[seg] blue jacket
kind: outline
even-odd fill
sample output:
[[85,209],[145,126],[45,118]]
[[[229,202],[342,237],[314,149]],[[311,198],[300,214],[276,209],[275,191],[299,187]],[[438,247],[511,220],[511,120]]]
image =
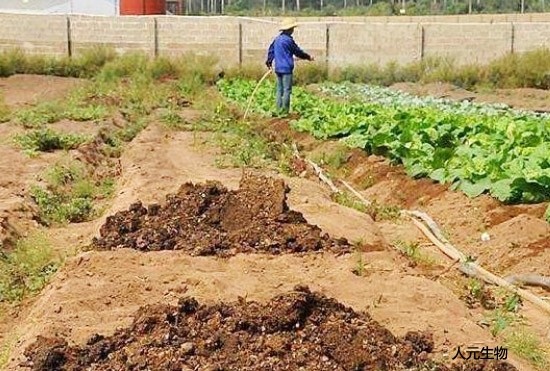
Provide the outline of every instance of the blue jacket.
[[301,49],[298,46],[292,37],[292,36],[283,32],[274,39],[269,48],[266,64],[270,69],[274,60],[275,64],[275,72],[282,74],[289,74],[293,72],[294,68],[294,61],[293,57],[297,56],[298,58],[310,60],[312,58]]

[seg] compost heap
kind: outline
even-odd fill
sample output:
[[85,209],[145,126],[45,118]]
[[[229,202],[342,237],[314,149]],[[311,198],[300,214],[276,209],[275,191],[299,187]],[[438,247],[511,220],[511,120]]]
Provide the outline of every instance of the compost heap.
[[100,228],[100,237],[93,240],[93,246],[98,249],[132,248],[146,251],[165,250],[183,250],[193,255],[233,255],[240,252],[245,253],[261,252],[275,254],[286,252],[294,253],[311,251],[328,250],[335,252],[347,252],[351,249],[346,239],[334,239],[322,233],[318,227],[308,224],[301,213],[289,209],[285,198],[290,189],[280,180],[248,174],[242,177],[239,190],[230,191],[217,182],[208,182],[204,184],[183,184],[176,194],[167,195],[164,205],[153,204],[146,208],[139,202],[132,204],[129,209],[108,217],[105,224]]
[[267,303],[248,302],[242,298],[231,304],[200,305],[194,298],[185,297],[175,306],[159,304],[143,307],[139,310],[129,328],[118,330],[110,338],[94,334],[84,346],[69,346],[64,339],[41,337],[24,351],[29,362],[21,366],[38,370],[210,370],[380,370],[505,371],[517,369],[504,362],[478,360],[451,366],[439,365],[429,360],[434,344],[430,334],[409,332],[402,338],[396,337],[365,313],[358,313],[332,299],[311,291],[306,287],[295,287],[294,291],[275,297]]

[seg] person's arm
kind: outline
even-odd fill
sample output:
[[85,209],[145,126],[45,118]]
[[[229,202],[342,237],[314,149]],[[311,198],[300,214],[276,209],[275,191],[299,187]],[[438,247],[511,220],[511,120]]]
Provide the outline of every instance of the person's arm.
[[313,57],[309,55],[309,54],[305,52],[298,46],[294,40],[292,40],[292,44],[291,46],[293,54],[298,58],[312,61],[313,59]]
[[268,50],[268,53],[266,62],[266,66],[270,69],[272,68],[272,65],[274,57],[274,41],[273,41],[270,46]]

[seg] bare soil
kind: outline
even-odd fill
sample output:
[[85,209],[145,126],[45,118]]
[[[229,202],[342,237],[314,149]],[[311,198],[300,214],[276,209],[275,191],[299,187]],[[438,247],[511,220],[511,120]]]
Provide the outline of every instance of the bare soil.
[[488,91],[482,91],[474,92],[460,88],[448,83],[431,83],[427,84],[405,83],[395,83],[391,88],[412,94],[422,96],[431,96],[459,101],[466,100],[482,103],[503,103],[513,108],[541,112],[550,112],[550,91],[531,88],[505,89],[499,89]]
[[14,75],[7,78],[0,78],[0,89],[2,90],[5,102],[9,107],[14,108],[19,106],[30,105],[43,101],[60,99],[66,96],[71,90],[80,85],[86,80],[79,79],[53,76],[31,75]]

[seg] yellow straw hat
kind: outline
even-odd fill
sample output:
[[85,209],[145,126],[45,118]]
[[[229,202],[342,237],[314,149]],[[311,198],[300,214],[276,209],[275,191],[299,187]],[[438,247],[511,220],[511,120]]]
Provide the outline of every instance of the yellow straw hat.
[[298,23],[296,19],[294,18],[285,18],[282,22],[280,26],[279,30],[282,31],[288,30],[294,28],[298,26]]

